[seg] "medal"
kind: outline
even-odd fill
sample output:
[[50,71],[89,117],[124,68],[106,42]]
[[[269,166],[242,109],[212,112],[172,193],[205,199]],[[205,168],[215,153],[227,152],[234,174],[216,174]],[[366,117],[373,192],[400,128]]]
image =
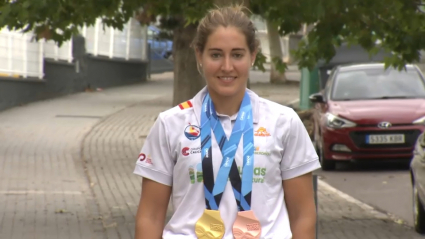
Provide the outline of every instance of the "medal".
[[248,210],[250,211],[241,211],[239,212],[235,221],[232,229],[233,233],[235,239],[260,239],[261,233],[261,227],[260,223],[256,217],[255,216],[252,210]]
[[[251,208],[252,184],[253,180],[254,160],[254,143],[253,120],[252,110],[249,103],[244,100],[240,112],[242,112],[240,117],[246,117],[245,127],[243,129],[243,156],[242,179],[235,163],[233,164],[229,173],[229,177],[234,193],[239,212],[234,222],[232,230],[235,239],[259,239],[261,236],[261,225]],[[219,138],[224,135],[224,131],[219,123],[212,122],[219,126],[217,130],[214,130],[216,137]],[[245,113],[242,109],[249,106]]]
[[[252,113],[249,95],[245,91],[245,95],[241,105],[237,119],[234,126],[229,141],[227,138],[219,121],[212,102],[208,93],[204,99],[201,112],[201,154],[204,184],[204,193],[206,205],[206,209],[201,217],[197,222],[195,226],[195,232],[198,238],[222,238],[226,229],[220,215],[218,210],[223,193],[229,177],[229,173],[232,169],[237,171],[236,163],[234,160],[239,143],[242,136],[247,129],[252,131]],[[210,131],[213,131],[218,144],[222,153],[223,158],[215,182],[214,179],[211,143],[212,136]],[[250,144],[243,148],[252,153],[251,158],[247,160],[249,165],[253,162],[253,154],[254,150],[253,141],[253,134],[252,132]],[[252,172],[251,173],[251,184],[252,182]]]
[[225,229],[224,224],[220,216],[220,212],[217,210],[211,210],[205,209],[203,214],[199,220],[197,222],[195,226],[195,232],[198,238],[201,239],[221,239],[224,235]]

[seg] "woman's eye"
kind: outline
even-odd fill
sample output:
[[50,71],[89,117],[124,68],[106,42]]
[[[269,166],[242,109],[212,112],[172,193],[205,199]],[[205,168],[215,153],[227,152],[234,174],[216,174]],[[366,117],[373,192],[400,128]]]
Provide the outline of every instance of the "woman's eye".
[[216,53],[211,55],[213,57],[211,58],[216,58],[220,57],[220,54]]
[[234,54],[234,57],[236,58],[240,58],[244,55],[240,54]]

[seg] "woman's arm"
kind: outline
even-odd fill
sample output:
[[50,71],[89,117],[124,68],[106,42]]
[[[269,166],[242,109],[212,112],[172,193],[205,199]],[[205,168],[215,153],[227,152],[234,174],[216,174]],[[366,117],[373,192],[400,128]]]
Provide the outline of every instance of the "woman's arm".
[[314,199],[314,193],[312,177],[312,173],[308,173],[301,176],[286,180],[283,181],[283,185],[286,205],[288,211],[291,230],[293,235],[293,239],[315,239],[316,223],[316,209]]
[[142,186],[142,190],[138,209],[136,217],[136,226],[135,239],[161,239],[164,226],[170,196],[171,192],[171,187],[159,183],[143,177]]

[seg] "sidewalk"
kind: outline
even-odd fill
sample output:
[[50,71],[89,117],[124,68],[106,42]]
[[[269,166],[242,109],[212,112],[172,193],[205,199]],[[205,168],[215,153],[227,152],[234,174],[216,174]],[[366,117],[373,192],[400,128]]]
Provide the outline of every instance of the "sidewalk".
[[[0,184],[0,239],[99,239],[134,238],[134,219],[140,195],[141,179],[132,174],[137,156],[149,130],[159,112],[170,108],[173,85],[171,73],[152,75],[152,80],[147,83],[105,90],[100,92],[82,93],[47,101],[39,102],[11,109],[0,113]],[[409,239],[422,238],[409,227],[395,223],[392,218],[354,200],[320,181],[318,194],[319,208],[319,239]],[[299,97],[298,87],[295,83],[288,86],[266,84],[268,78],[255,79],[251,88],[263,97],[271,99],[284,105]]]

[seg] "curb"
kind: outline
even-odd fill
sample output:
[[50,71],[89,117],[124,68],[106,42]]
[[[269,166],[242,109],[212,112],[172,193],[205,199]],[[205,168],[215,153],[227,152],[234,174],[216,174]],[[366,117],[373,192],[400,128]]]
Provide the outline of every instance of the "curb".
[[352,203],[358,206],[369,213],[371,213],[375,218],[386,221],[390,221],[400,225],[404,225],[410,228],[413,226],[408,225],[406,221],[390,213],[383,210],[380,210],[369,205],[333,187],[326,182],[318,178],[318,188],[322,187],[323,188],[328,191],[332,193],[334,193],[341,197],[343,199],[350,203]]

